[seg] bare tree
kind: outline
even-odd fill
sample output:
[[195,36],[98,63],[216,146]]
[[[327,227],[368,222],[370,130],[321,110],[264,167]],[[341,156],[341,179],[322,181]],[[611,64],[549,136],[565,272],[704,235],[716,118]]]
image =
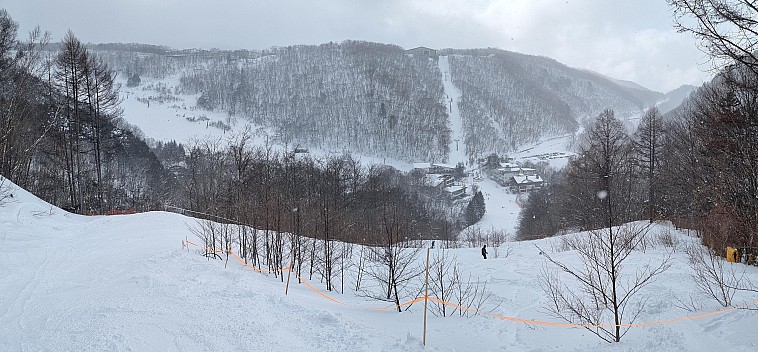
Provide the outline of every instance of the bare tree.
[[701,245],[691,245],[686,248],[686,252],[691,266],[693,270],[693,278],[697,286],[698,291],[715,300],[724,307],[729,307],[733,305],[733,298],[737,291],[747,291],[758,292],[756,288],[745,274],[747,266],[736,263],[726,263],[724,259],[716,254],[713,250]]
[[608,342],[619,342],[629,329],[628,324],[633,323],[644,307],[644,300],[637,299],[637,294],[657,276],[668,268],[670,256],[663,259],[657,265],[645,265],[638,267],[633,275],[624,275],[624,265],[638,246],[644,243],[649,227],[638,223],[629,223],[622,226],[591,231],[585,235],[579,235],[565,238],[568,248],[576,251],[582,264],[575,266],[569,265],[551,257],[546,251],[540,249],[544,256],[578,285],[578,290],[563,284],[559,275],[544,268],[542,286],[549,299],[548,310],[557,317],[571,323],[580,324],[597,336]]
[[[451,301],[454,301],[452,314],[458,313],[460,317],[471,317],[477,315],[484,310],[485,306],[492,296],[487,290],[486,282],[480,281],[480,277],[475,277],[470,273],[465,277],[458,265],[454,265],[452,269],[452,274],[449,279],[452,284],[452,292]],[[449,301],[443,304],[450,305]],[[497,309],[496,305],[493,309]]]
[[565,188],[565,206],[561,209],[564,225],[586,229],[608,228],[637,218],[639,210],[632,206],[636,196],[634,190],[636,186],[633,160],[631,150],[631,140],[622,123],[615,116],[613,110],[607,109],[597,116],[577,156],[566,168],[566,181],[573,186]]
[[[457,282],[457,276],[453,275],[453,271],[456,270],[456,260],[455,256],[449,256],[447,250],[442,249],[440,250],[435,250],[433,257],[429,266],[429,277],[430,295],[442,301],[452,300]],[[451,313],[448,310],[447,305],[438,303],[435,301],[433,314],[444,317]]]
[[84,149],[81,136],[84,129],[84,123],[83,84],[85,67],[87,63],[87,50],[71,31],[67,31],[62,43],[62,48],[56,59],[57,70],[56,79],[59,89],[65,93],[66,105],[63,137],[66,143],[65,154],[70,207],[81,212],[85,209],[83,193],[83,160]]
[[753,0],[667,0],[674,13],[674,26],[680,32],[689,33],[699,40],[701,49],[711,57],[714,69],[719,69],[736,61],[749,67],[751,71],[758,74],[758,58],[755,53],[758,48],[758,7]]
[[221,259],[221,256],[217,253],[223,251],[223,235],[221,225],[210,220],[204,220],[198,219],[196,222],[196,226],[190,227],[190,231],[196,235],[203,243],[203,248],[199,249],[202,251],[203,255],[210,259],[210,258]]
[[634,137],[633,143],[637,161],[647,181],[647,197],[648,219],[652,224],[657,212],[657,203],[658,189],[660,185],[659,175],[660,171],[659,165],[661,161],[664,145],[664,131],[661,114],[656,107],[652,107],[647,110],[640,123]]
[[407,237],[411,232],[409,225],[413,223],[407,218],[407,214],[401,214],[396,206],[385,205],[382,210],[382,228],[384,239],[380,246],[371,247],[371,253],[366,269],[367,275],[379,282],[379,289],[366,288],[367,295],[375,298],[394,302],[399,312],[401,311],[401,297],[408,296],[413,289],[414,279],[420,277],[424,269],[418,265],[415,259],[419,257],[420,249],[412,246]]
[[[37,28],[30,32],[26,41],[20,41],[16,38],[18,25],[4,9],[0,9],[0,80],[3,86],[0,102],[0,173],[22,186],[26,186],[29,171],[35,148],[50,127],[48,113],[39,106],[39,97],[40,77],[46,68],[46,62],[43,56],[43,48],[49,43],[49,34]],[[39,127],[47,124],[46,128]]]
[[107,208],[103,195],[104,189],[103,168],[104,140],[108,138],[104,130],[103,126],[121,115],[120,100],[118,94],[118,88],[115,83],[115,74],[102,59],[90,53],[85,57],[86,62],[83,66],[83,86],[85,90],[86,101],[93,114],[92,123],[92,130],[89,137],[92,142],[95,161],[96,179],[96,192],[97,207],[100,213]]
[[[581,290],[571,290],[560,282],[558,277],[545,271],[543,288],[550,299],[550,311],[558,317],[573,323],[588,325],[588,329],[604,340],[618,343],[628,328],[622,330],[621,323],[634,320],[644,306],[641,302],[637,310],[629,315],[626,309],[634,295],[668,267],[669,258],[664,258],[659,265],[639,267],[633,278],[626,278],[622,273],[623,264],[636,248],[644,244],[648,228],[637,223],[621,224],[634,218],[631,211],[634,170],[631,155],[631,141],[620,121],[615,118],[612,110],[606,110],[596,118],[594,125],[587,134],[588,140],[581,149],[579,157],[571,162],[568,174],[568,179],[581,185],[582,192],[575,193],[575,206],[586,222],[580,225],[594,229],[585,236],[568,237],[566,241],[569,248],[577,251],[582,264],[574,267],[553,259],[541,249],[546,258],[579,284]],[[604,325],[610,319],[613,323]]]

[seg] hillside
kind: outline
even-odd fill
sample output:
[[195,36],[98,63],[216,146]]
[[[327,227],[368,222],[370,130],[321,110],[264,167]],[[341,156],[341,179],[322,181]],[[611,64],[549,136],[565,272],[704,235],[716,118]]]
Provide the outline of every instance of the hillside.
[[[493,152],[504,154],[514,152],[524,144],[553,136],[574,133],[582,120],[595,117],[603,108],[614,108],[620,117],[635,117],[658,100],[661,94],[563,65],[551,59],[494,49],[463,50],[445,49],[430,57],[409,53],[398,46],[357,41],[278,47],[260,51],[159,50],[149,45],[140,52],[139,45],[110,44],[93,46],[102,57],[125,78],[137,74],[147,83],[130,89],[145,90],[150,97],[140,102],[207,112],[213,125],[224,130],[249,123],[266,129],[272,140],[278,143],[327,150],[345,150],[353,153],[408,162],[419,161],[450,162],[451,144],[457,125],[450,115],[453,102],[449,92],[456,88],[461,94],[456,107],[462,120],[463,148],[468,158],[485,156]],[[454,86],[442,89],[451,77]],[[447,58],[449,65],[437,65]]]
[[660,93],[620,85],[610,79],[588,71],[571,68],[548,58],[527,55],[495,49],[450,50],[453,82],[463,91],[461,108],[466,134],[467,146],[474,155],[484,155],[493,151],[503,154],[511,152],[524,144],[536,142],[541,138],[576,132],[580,121],[593,118],[605,108],[613,108],[619,117],[627,118],[639,115],[646,108],[654,104]]
[[[286,297],[284,282],[270,274],[259,274],[234,261],[207,260],[194,249],[182,249],[183,239],[196,240],[191,230],[198,225],[194,219],[173,213],[153,212],[133,215],[88,217],[69,214],[6,182],[6,196],[0,209],[0,270],[3,282],[0,294],[0,333],[5,351],[69,350],[84,351],[160,350],[165,351],[250,350],[285,351],[417,351],[421,349],[423,305],[418,302],[402,313],[368,309],[388,306],[387,302],[371,301],[348,288],[345,293],[325,292],[316,275],[310,282],[315,289],[345,304],[334,303],[293,279]],[[483,307],[489,314],[465,318],[457,314],[444,318],[430,312],[439,307],[430,302],[426,351],[492,350],[536,350],[569,351],[608,350],[611,346],[582,329],[518,322],[522,319],[561,323],[544,312],[545,298],[541,291],[536,269],[545,265],[543,257],[538,255],[535,243],[555,257],[576,264],[575,252],[560,250],[560,237],[541,241],[502,244],[496,257],[483,261],[478,248],[432,249],[433,256],[443,253],[453,257],[470,281],[486,283],[491,296]],[[745,351],[758,348],[758,337],[753,333],[758,317],[751,310],[724,310],[695,291],[683,247],[698,240],[661,223],[650,233],[672,233],[677,243],[671,268],[644,290],[646,306],[636,322],[647,323],[714,312],[718,314],[631,329],[614,351],[690,351],[723,349]],[[630,269],[656,259],[672,248],[657,247],[633,253]],[[744,272],[754,281],[758,279],[758,269],[748,266]],[[691,302],[699,307],[696,311],[681,310],[682,302]],[[737,296],[737,302],[751,302],[755,297]],[[362,251],[356,246],[354,256]]]
[[666,114],[667,112],[672,111],[688,100],[690,94],[699,88],[694,86],[688,85],[684,85],[680,87],[665,94],[662,100],[657,105],[658,109],[662,114]]

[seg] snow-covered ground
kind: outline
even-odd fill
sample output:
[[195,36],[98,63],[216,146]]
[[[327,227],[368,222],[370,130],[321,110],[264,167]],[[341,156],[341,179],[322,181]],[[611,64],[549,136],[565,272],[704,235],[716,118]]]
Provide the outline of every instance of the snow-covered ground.
[[[121,77],[122,87],[120,91],[121,105],[124,111],[123,117],[129,124],[139,127],[146,137],[158,141],[169,141],[174,140],[180,143],[186,143],[193,139],[202,139],[206,138],[217,139],[229,136],[232,131],[243,131],[248,124],[244,119],[232,119],[231,131],[227,131],[208,125],[213,122],[222,122],[226,123],[229,118],[228,113],[207,111],[195,107],[198,95],[175,94],[175,87],[179,85],[178,76],[160,80],[145,77],[139,87],[127,88],[125,78]],[[147,103],[149,97],[158,95],[157,86],[165,86],[176,100],[162,103],[153,100]]]
[[498,230],[502,230],[510,234],[511,239],[515,234],[515,230],[518,224],[518,219],[522,204],[521,199],[525,200],[525,196],[514,194],[488,178],[476,183],[484,197],[486,210],[482,219],[475,225],[484,230],[494,229]]
[[[126,79],[122,76],[119,82],[123,86],[120,91],[121,105],[124,111],[123,118],[130,124],[139,128],[148,139],[164,142],[173,141],[186,144],[205,139],[227,141],[247,129],[254,133],[253,144],[260,146],[268,144],[275,149],[292,151],[296,146],[282,144],[271,131],[251,123],[243,117],[231,116],[227,113],[196,108],[196,101],[200,94],[171,94],[175,101],[160,103],[152,100],[148,105],[146,101],[149,97],[158,95],[157,87],[165,87],[173,93],[179,85],[179,76],[172,76],[165,79],[144,78],[138,87],[126,88]],[[353,158],[365,165],[382,164],[389,165],[401,171],[410,171],[413,167],[412,163],[395,159],[352,154]],[[339,156],[348,151],[340,149],[326,150],[305,146],[313,157],[319,158],[333,156]],[[220,122],[228,125],[230,129],[225,131],[210,124]]]
[[[131,215],[85,217],[69,214],[10,184],[12,195],[0,208],[0,351],[421,351],[423,304],[417,303],[404,313],[367,310],[387,303],[367,300],[348,290],[345,294],[326,293],[348,305],[335,304],[294,281],[286,297],[280,279],[251,271],[232,260],[226,269],[222,261],[205,259],[194,250],[182,249],[182,239],[195,240],[189,228],[196,225],[193,219],[173,213],[154,212]],[[427,347],[428,351],[753,351],[758,349],[757,310],[731,310],[713,316],[667,324],[632,328],[619,344],[604,343],[585,329],[537,325],[500,319],[483,315],[470,318],[428,316]],[[546,301],[540,287],[539,272],[546,264],[535,243],[555,258],[577,265],[574,251],[559,251],[559,237],[533,242],[508,243],[499,248],[500,257],[482,260],[478,248],[450,249],[448,254],[456,257],[458,265],[475,280],[486,283],[491,296],[486,308],[494,315],[560,323],[544,311]],[[650,232],[670,231],[681,244],[673,254],[673,266],[641,293],[648,301],[636,323],[690,316],[722,309],[696,291],[682,246],[698,240],[661,223]],[[637,266],[659,258],[669,249],[661,247],[634,253],[628,264],[629,274]],[[692,312],[677,307],[679,300],[703,306]],[[758,283],[758,268],[737,266]],[[736,302],[752,302],[758,299],[754,294],[738,296]],[[324,286],[314,279],[313,285],[322,291]],[[485,216],[496,218],[502,215],[489,213]]]
[[545,138],[532,145],[524,145],[516,152],[512,156],[517,162],[530,161],[535,163],[542,162],[546,162],[554,168],[559,169],[567,165],[570,157],[576,154],[570,150],[569,146],[573,141],[575,135],[567,134],[565,135]]
[[448,164],[455,165],[460,162],[467,164],[465,140],[462,129],[462,120],[458,106],[461,95],[460,90],[452,83],[451,71],[448,56],[441,56],[438,61],[438,65],[442,79],[445,98],[445,104],[447,108],[450,119],[451,138],[449,148],[450,152]]
[[[127,88],[123,76],[121,94],[123,111],[123,117],[129,123],[140,128],[147,138],[165,142],[173,140],[182,143],[189,143],[194,139],[210,138],[225,141],[249,126],[260,133],[255,140],[259,146],[267,142],[267,132],[247,123],[244,118],[232,118],[231,130],[226,132],[218,128],[207,125],[211,122],[225,122],[230,119],[228,114],[199,109],[195,107],[198,95],[172,94],[176,101],[161,103],[151,101],[149,105],[144,101],[149,97],[159,95],[155,88],[162,86],[174,93],[179,84],[178,77],[160,79],[144,78],[139,87]],[[478,226],[484,230],[492,228],[500,229],[513,234],[517,223],[520,207],[516,202],[517,197],[493,181],[485,180],[476,183],[484,193],[487,212]],[[457,105],[460,98],[460,91],[453,84],[450,78],[450,69],[447,55],[438,60],[447,99],[452,99],[450,115],[450,128],[453,136],[450,147],[451,152],[449,163],[467,162],[460,113]],[[379,164],[389,165],[405,172],[412,170],[412,163],[391,159],[352,154],[352,156],[364,165]],[[540,148],[540,153],[548,153],[557,150],[564,150],[566,139],[559,138],[540,143],[535,147],[524,148]],[[328,151],[311,148],[308,152],[315,157],[325,157],[334,153],[341,154],[342,151]],[[515,155],[523,160],[538,160],[529,158],[531,149]],[[278,143],[269,135],[268,143]],[[275,144],[276,148],[286,148]],[[469,180],[467,186],[474,180]]]

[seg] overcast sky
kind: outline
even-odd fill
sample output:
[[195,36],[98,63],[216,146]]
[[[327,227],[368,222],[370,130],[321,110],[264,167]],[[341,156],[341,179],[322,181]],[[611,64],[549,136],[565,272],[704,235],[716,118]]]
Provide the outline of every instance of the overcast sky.
[[619,79],[631,80],[651,89],[664,92],[685,84],[699,85],[709,77],[707,59],[697,48],[693,39],[672,29],[671,11],[663,0],[318,0],[0,0],[0,7],[5,8],[20,25],[23,34],[37,25],[51,33],[57,42],[70,28],[81,41],[90,43],[131,42],[165,45],[175,48],[261,49],[294,44],[314,44],[351,39],[397,44],[405,48],[424,46],[435,48],[471,48],[490,47],[550,57],[570,66],[589,69]]

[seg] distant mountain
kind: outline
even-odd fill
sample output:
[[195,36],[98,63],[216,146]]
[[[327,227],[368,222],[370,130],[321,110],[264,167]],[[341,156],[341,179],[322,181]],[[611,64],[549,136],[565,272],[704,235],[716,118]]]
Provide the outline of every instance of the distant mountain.
[[684,101],[688,98],[690,94],[698,89],[698,87],[690,85],[683,85],[665,94],[660,101],[656,106],[661,113],[664,114],[675,109]]
[[464,92],[460,108],[464,121],[468,148],[477,155],[490,152],[509,153],[520,144],[535,142],[542,137],[575,132],[581,119],[592,119],[605,108],[614,109],[617,117],[629,117],[639,115],[642,110],[652,105],[660,98],[661,94],[636,86],[623,85],[596,73],[569,67],[549,58],[522,54],[496,49],[475,49],[471,50],[447,50],[443,52],[450,55],[453,81]]
[[625,80],[618,79],[611,77],[589,70],[583,70],[589,72],[603,78],[611,81],[626,89],[626,91],[633,95],[637,96],[644,101],[657,101],[661,100],[664,94],[656,91],[653,91],[633,81]]
[[649,89],[637,83],[631,81],[625,80],[615,79],[611,78],[613,81],[621,86],[642,91],[650,91]]
[[[163,47],[113,44],[95,46],[114,68],[126,74],[137,74],[160,78],[177,77],[180,84],[169,89],[175,92],[199,94],[197,106],[204,109],[223,111],[235,116],[247,118],[274,131],[281,142],[324,148],[345,149],[360,153],[406,160],[446,161],[449,151],[449,119],[442,81],[444,76],[437,64],[436,56],[413,55],[399,46],[356,41],[279,47],[263,51],[171,50]],[[581,120],[593,118],[605,108],[613,108],[619,117],[637,116],[646,108],[663,99],[662,95],[630,82],[621,82],[590,72],[569,67],[549,58],[522,54],[496,49],[443,49],[437,55],[448,55],[453,82],[461,91],[460,109],[468,155],[473,157],[495,152],[507,155],[522,144],[536,141],[544,137],[575,132]]]

